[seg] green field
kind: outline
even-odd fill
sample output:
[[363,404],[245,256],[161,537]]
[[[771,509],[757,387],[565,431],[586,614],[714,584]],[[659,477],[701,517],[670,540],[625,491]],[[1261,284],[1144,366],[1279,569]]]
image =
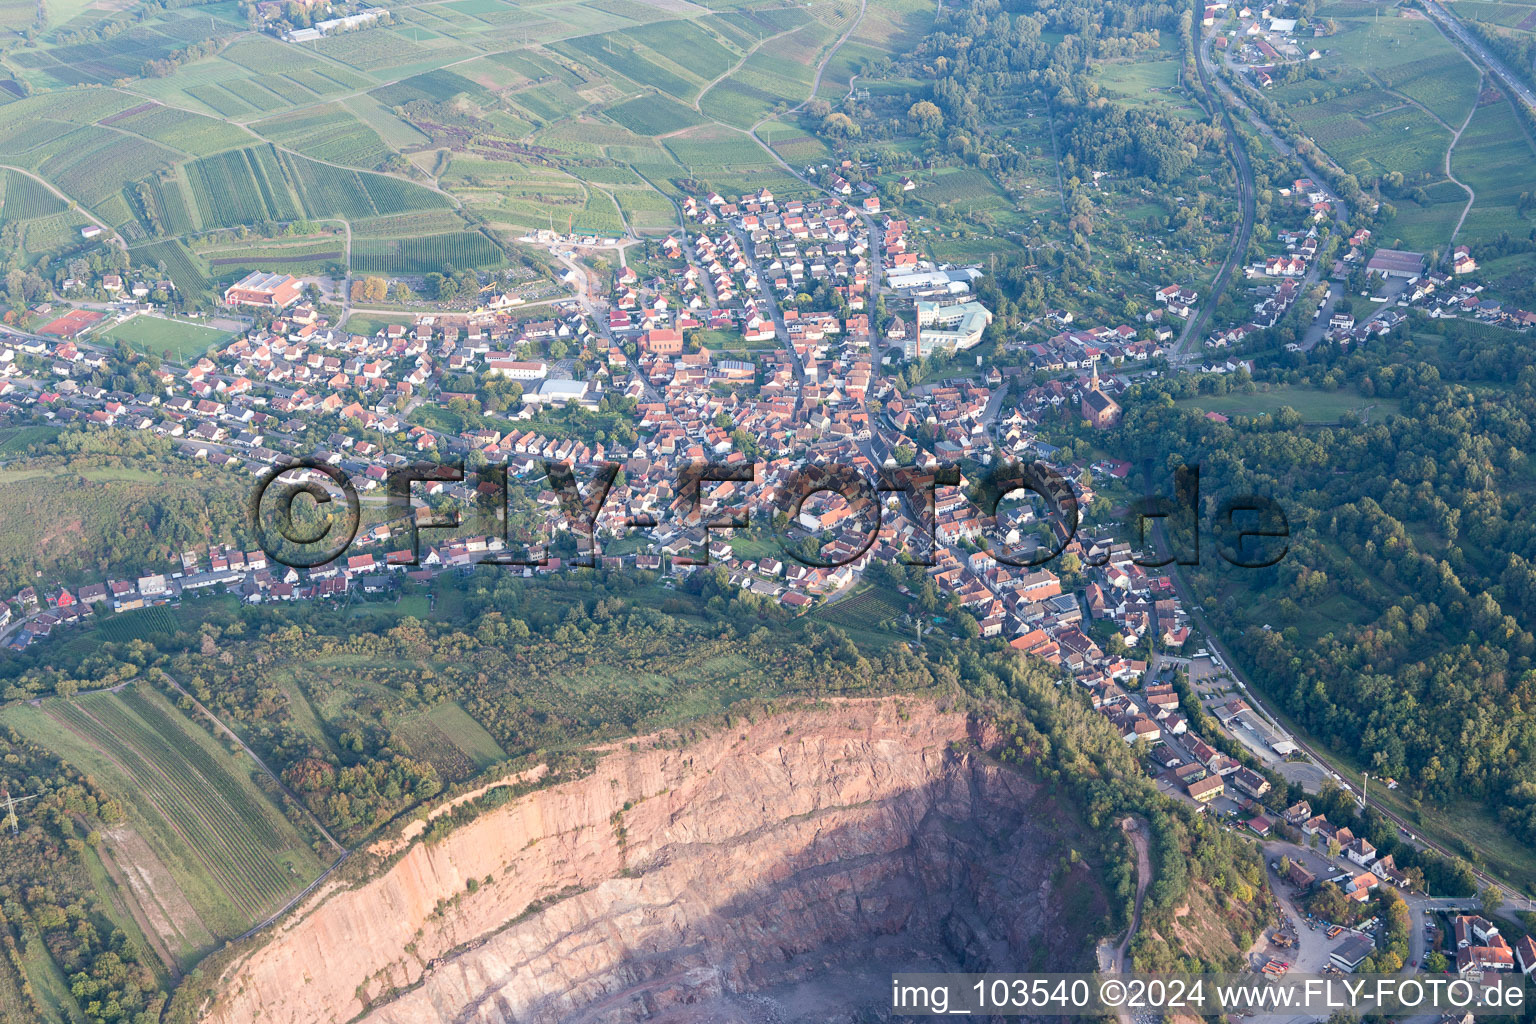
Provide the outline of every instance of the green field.
[[[1382,230],[1382,240],[1417,249],[1445,246],[1466,203],[1466,193],[1445,177],[1446,154],[1454,134],[1479,100],[1479,71],[1425,19],[1397,17],[1370,9],[1371,18],[1341,21],[1339,32],[1327,38],[1322,57],[1310,67],[1321,75],[1277,87],[1272,96],[1315,142],[1362,182],[1396,174],[1402,175],[1403,192],[1422,188],[1391,200],[1398,213]],[[1480,234],[1479,225],[1468,229]]]
[[1272,414],[1287,406],[1297,411],[1306,423],[1336,423],[1345,413],[1368,414],[1373,420],[1379,420],[1397,409],[1399,403],[1392,399],[1377,397],[1368,398],[1350,390],[1327,391],[1311,388],[1280,385],[1268,390],[1260,390],[1250,393],[1235,392],[1225,395],[1205,395],[1180,400],[1175,404],[1203,412],[1213,412],[1232,417]]
[[25,452],[32,445],[45,443],[58,436],[61,428],[49,426],[30,426],[28,427],[10,427],[0,428],[0,454],[13,455]]
[[253,780],[254,767],[244,754],[232,755],[146,683],[136,683],[116,693],[86,694],[72,701],[48,700],[37,706],[17,704],[0,711],[0,721],[46,745],[91,775],[127,809],[128,822],[190,903],[201,926],[214,937],[235,935],[277,907],[321,872],[322,865],[305,840]]
[[1328,52],[1319,63],[1325,68],[1345,65],[1364,73],[1376,83],[1421,104],[1446,123],[1459,125],[1476,100],[1478,76],[1476,69],[1426,18],[1379,17],[1346,24],[1344,30],[1328,39]]
[[112,328],[100,336],[103,341],[123,341],[142,351],[158,354],[169,352],[172,359],[181,362],[191,361],[201,356],[211,347],[232,338],[231,332],[148,314],[140,314]]
[[695,126],[702,123],[702,117],[690,108],[661,94],[648,94],[609,108],[604,112],[613,120],[641,135],[659,135]]
[[1176,52],[1166,48],[1166,59],[1151,59],[1156,54],[1144,54],[1135,59],[1119,59],[1098,64],[1094,69],[1094,76],[1106,92],[1123,102],[1146,105],[1151,104],[1167,104],[1192,116],[1200,110],[1179,89],[1181,63]]
[[442,703],[425,712],[409,716],[395,725],[395,731],[403,736],[413,755],[429,760],[444,779],[457,781],[472,777],[481,770],[507,758],[506,754],[492,736],[456,703]]
[[401,275],[442,271],[447,267],[462,269],[498,266],[505,261],[505,255],[495,243],[479,232],[464,231],[416,238],[358,238],[353,241],[353,268],[355,272]]
[[392,317],[367,314],[353,314],[347,320],[345,326],[348,332],[367,336],[371,336],[384,327],[393,324],[409,324],[413,323],[413,317],[407,315]]

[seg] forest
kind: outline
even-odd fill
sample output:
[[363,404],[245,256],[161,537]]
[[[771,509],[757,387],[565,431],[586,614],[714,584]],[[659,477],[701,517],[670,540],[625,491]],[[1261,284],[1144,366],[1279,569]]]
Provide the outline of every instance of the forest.
[[[1247,375],[1192,377],[1139,385],[1112,446],[1162,479],[1181,460],[1200,463],[1203,513],[1209,515],[1222,494],[1282,494],[1293,537],[1288,555],[1272,569],[1242,570],[1208,558],[1189,575],[1214,626],[1230,639],[1242,665],[1310,733],[1358,758],[1375,777],[1395,779],[1414,799],[1443,803],[1478,800],[1523,843],[1536,839],[1536,560],[1529,409],[1536,403],[1536,365],[1514,334],[1456,321],[1435,324],[1423,319],[1352,351],[1327,345],[1249,380]],[[1293,409],[1217,423],[1174,401],[1193,394],[1288,385],[1351,390],[1383,401],[1368,423],[1348,414],[1337,426],[1307,426]]]
[[214,473],[210,479],[208,467],[171,455],[171,440],[122,432],[68,430],[44,447],[48,454],[11,464],[4,472],[3,517],[0,521],[0,592],[8,597],[27,584],[48,585],[99,582],[112,573],[133,579],[152,566],[165,566],[188,548],[213,542],[231,542],[250,548],[245,508],[249,485],[233,474]]
[[[1092,60],[1133,55],[1158,48],[1159,33],[1187,31],[1188,13],[1167,5],[1075,2],[1034,4],[1006,8],[995,0],[941,10],[920,57],[935,75],[931,98],[942,117],[926,124],[983,139],[988,158],[980,165],[1012,169],[1022,160],[1004,128],[1020,103],[1051,104],[1067,126],[1067,175],[1075,174],[1075,163],[1094,170],[1127,172],[1167,184],[1182,175],[1200,152],[1219,153],[1222,136],[1213,126],[1190,122],[1161,107],[1129,109],[1106,99],[1090,72]],[[1068,33],[1063,41],[1052,46],[1040,37],[1043,31]]]
[[90,779],[45,749],[7,729],[0,737],[4,779],[12,797],[30,798],[18,815],[19,832],[13,838],[6,829],[6,856],[0,859],[0,939],[8,964],[0,970],[0,993],[12,1007],[31,1007],[31,1020],[47,1020],[40,1001],[47,999],[29,982],[25,964],[52,959],[90,1024],[150,1024],[159,1020],[168,995],[157,980],[155,956],[114,921],[113,909],[93,885],[88,862],[96,858],[103,830],[123,820],[123,810]]

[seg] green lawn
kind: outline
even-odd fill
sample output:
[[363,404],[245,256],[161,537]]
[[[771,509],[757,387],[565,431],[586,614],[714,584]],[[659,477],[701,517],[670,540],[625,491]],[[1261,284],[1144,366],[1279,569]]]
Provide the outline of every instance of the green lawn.
[[463,429],[463,420],[459,414],[443,406],[423,405],[412,411],[408,418],[410,422],[445,432],[456,433]]
[[506,759],[506,753],[487,730],[475,720],[457,703],[445,702],[434,708],[425,716],[481,769]]
[[1254,416],[1276,412],[1287,406],[1295,409],[1307,423],[1335,423],[1348,411],[1379,418],[1397,410],[1398,400],[1375,397],[1367,398],[1352,390],[1331,391],[1282,385],[1266,391],[1262,389],[1251,394],[1239,392],[1223,395],[1205,395],[1179,400],[1176,404],[1184,407],[1231,416]]
[[171,359],[181,362],[191,361],[205,354],[209,348],[234,336],[228,332],[191,323],[148,314],[141,314],[111,328],[100,337],[105,341],[123,341],[141,351],[159,354],[169,353]]

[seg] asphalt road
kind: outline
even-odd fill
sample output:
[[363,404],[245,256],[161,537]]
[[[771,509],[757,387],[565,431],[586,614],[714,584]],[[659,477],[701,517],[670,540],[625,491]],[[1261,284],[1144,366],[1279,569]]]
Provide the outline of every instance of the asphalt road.
[[1203,88],[1212,102],[1220,105],[1229,148],[1237,174],[1241,220],[1232,245],[1214,281],[1208,298],[1188,323],[1175,344],[1170,361],[1176,364],[1199,360],[1204,329],[1230,282],[1234,270],[1245,257],[1252,234],[1255,217],[1255,193],[1254,178],[1250,159],[1237,134],[1230,110],[1213,85],[1209,62],[1208,42],[1197,40],[1197,68]]
[[1442,29],[1451,33],[1454,38],[1496,77],[1504,88],[1515,96],[1531,110],[1536,113],[1536,93],[1519,78],[1496,56],[1466,30],[1455,16],[1434,0],[1425,0],[1425,9]]

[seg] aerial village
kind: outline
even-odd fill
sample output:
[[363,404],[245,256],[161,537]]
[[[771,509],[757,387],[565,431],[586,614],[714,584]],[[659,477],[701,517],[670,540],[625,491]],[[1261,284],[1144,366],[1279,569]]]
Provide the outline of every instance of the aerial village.
[[[1058,309],[996,346],[992,365],[898,390],[892,371],[938,351],[962,355],[982,343],[993,316],[973,291],[981,270],[922,259],[905,221],[881,213],[876,198],[777,202],[766,190],[730,199],[710,192],[684,202],[693,231],[661,240],[648,274],[620,264],[605,295],[535,303],[488,284],[471,311],[430,311],[361,335],[331,324],[292,276],[253,272],[223,293],[228,309],[254,315],[251,329],[186,365],[162,364],[153,393],[116,392],[88,381],[112,356],[90,337],[106,312],[67,309],[33,332],[9,331],[0,343],[0,419],[143,432],[167,439],[179,457],[249,480],[308,457],[343,473],[366,500],[381,501],[388,470],[424,460],[507,467],[508,479],[533,482],[533,517],[556,534],[574,529],[544,475],[546,463],[569,463],[583,481],[603,462],[622,472],[593,525],[593,560],[553,557],[500,572],[645,571],[670,581],[715,565],[740,589],[801,615],[853,593],[873,568],[914,552],[926,557],[920,572],[978,634],[1055,665],[1139,755],[1164,791],[1266,841],[1287,829],[1325,843],[1330,857],[1289,863],[1286,880],[1301,890],[1329,881],[1360,904],[1385,882],[1407,891],[1414,882],[1368,842],[1300,803],[1281,810],[1267,774],[1300,755],[1296,742],[1235,687],[1184,608],[1171,575],[1142,565],[1116,524],[1086,519],[1070,536],[1047,503],[1015,503],[987,516],[964,497],[968,481],[937,491],[929,522],[918,504],[887,493],[864,505],[824,491],[803,502],[793,522],[833,564],[819,567],[762,542],[760,524],[781,507],[794,472],[804,465],[847,465],[872,482],[892,466],[985,468],[1007,460],[1044,464],[1065,481],[1079,510],[1132,469],[1125,462],[1066,459],[1042,435],[1065,415],[1101,430],[1119,423],[1121,394],[1193,318],[1202,296],[1187,284],[1167,283],[1150,295],[1158,314],[1137,325],[1085,325]],[[342,556],[310,569],[289,568],[259,551],[214,544],[182,552],[176,561],[68,587],[39,581],[0,602],[0,645],[21,652],[100,615],[230,593],[245,602],[389,600],[404,587],[503,558],[509,537],[414,530],[415,523],[383,521],[362,529]],[[1454,276],[1428,271],[1421,255],[1375,249],[1362,231],[1333,270],[1362,260],[1377,281],[1397,283],[1399,300],[1362,323],[1328,322],[1337,341],[1391,328],[1409,304],[1436,316],[1508,317],[1478,301],[1471,253],[1454,253]],[[1254,325],[1274,322],[1319,270],[1315,231],[1281,232],[1286,252],[1250,269],[1252,279],[1277,282],[1255,310]],[[1493,925],[1468,917],[1456,967],[1463,974],[1536,967],[1536,957],[1500,945]],[[679,486],[679,468],[704,460],[750,470],[747,482],[713,483],[699,510]],[[419,483],[412,506],[473,503],[478,492],[475,474]],[[557,414],[571,407],[626,413],[629,432],[582,429]],[[427,404],[481,411],[457,431],[412,414]],[[749,512],[759,526],[751,544],[698,521]],[[1031,542],[1059,551],[1054,560],[1019,566],[997,555]],[[1371,946],[1345,940],[1331,955],[1334,968],[1351,971]],[[954,615],[912,621],[915,642],[925,631],[967,632]],[[1298,203],[1330,202],[1305,179],[1293,184]],[[123,302],[143,314],[151,287]],[[1242,340],[1229,331],[1206,340],[1215,348]],[[1183,665],[1192,684],[1181,694],[1173,670]],[[1206,369],[1234,370],[1241,362],[1217,359]]]

